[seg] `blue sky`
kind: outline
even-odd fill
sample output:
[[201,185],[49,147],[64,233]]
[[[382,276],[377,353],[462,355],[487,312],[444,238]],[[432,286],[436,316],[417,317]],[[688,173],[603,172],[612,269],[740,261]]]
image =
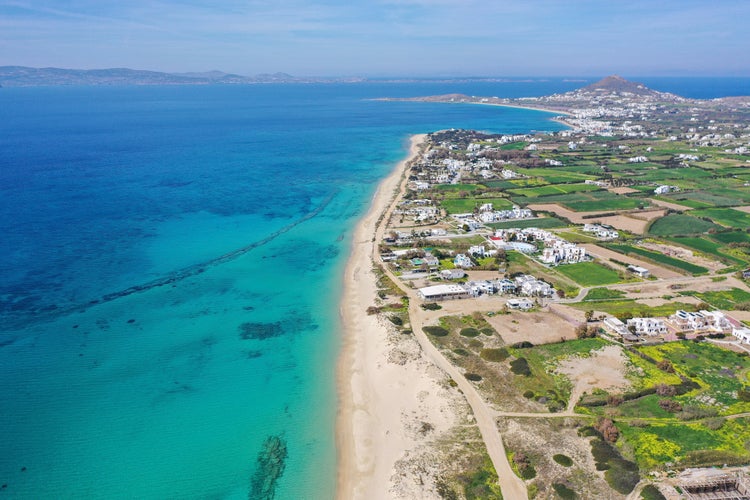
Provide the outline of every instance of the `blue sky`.
[[394,0],[216,0],[209,3],[196,0],[0,0],[0,65],[51,66],[73,68],[126,67],[167,71],[201,71],[215,69],[249,75],[280,71],[298,75],[341,76],[547,76],[564,75],[597,76],[613,73],[648,76],[750,76],[750,30],[746,30],[750,12],[749,0]]

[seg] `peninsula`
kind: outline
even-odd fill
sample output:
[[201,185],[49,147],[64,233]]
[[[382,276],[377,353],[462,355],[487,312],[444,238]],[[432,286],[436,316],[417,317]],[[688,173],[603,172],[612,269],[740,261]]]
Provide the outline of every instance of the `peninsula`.
[[410,154],[379,187],[370,211],[358,227],[345,277],[342,316],[345,328],[344,349],[340,363],[339,498],[709,498],[703,493],[736,492],[736,499],[749,491],[746,465],[750,462],[750,237],[746,230],[750,223],[750,97],[689,100],[613,76],[573,92],[523,100],[450,94],[409,100],[530,107],[555,111],[570,128],[557,133],[505,135],[454,129],[412,138]]

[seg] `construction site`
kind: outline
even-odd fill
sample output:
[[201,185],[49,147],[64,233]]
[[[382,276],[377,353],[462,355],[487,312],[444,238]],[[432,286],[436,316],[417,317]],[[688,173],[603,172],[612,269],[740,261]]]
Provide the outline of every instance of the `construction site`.
[[682,498],[686,500],[746,500],[750,499],[750,481],[747,476],[742,470],[730,473],[701,474],[686,480],[680,483],[679,487],[682,492]]

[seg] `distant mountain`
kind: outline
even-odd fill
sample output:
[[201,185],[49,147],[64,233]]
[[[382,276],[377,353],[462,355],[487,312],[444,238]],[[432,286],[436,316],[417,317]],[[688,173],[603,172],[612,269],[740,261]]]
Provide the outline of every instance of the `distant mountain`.
[[612,75],[606,77],[599,81],[579,89],[579,91],[586,92],[622,93],[627,93],[642,96],[660,96],[664,93],[650,89],[641,83],[628,80],[617,75]]
[[285,73],[263,74],[255,76],[246,76],[215,71],[182,73],[170,73],[119,68],[87,70],[54,68],[35,68],[19,66],[0,66],[0,87],[75,85],[170,85],[243,84],[272,83],[321,83],[347,81],[360,81],[360,79],[336,79],[295,77]]

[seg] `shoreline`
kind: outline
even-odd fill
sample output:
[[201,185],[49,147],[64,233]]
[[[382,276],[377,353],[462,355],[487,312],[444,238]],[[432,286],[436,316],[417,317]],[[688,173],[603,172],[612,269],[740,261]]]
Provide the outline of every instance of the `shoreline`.
[[[417,154],[426,134],[411,135],[409,153],[379,185],[371,200],[367,214],[358,222],[353,234],[350,254],[345,270],[340,308],[342,324],[342,345],[336,369],[338,404],[336,423],[337,470],[336,499],[383,498],[389,485],[393,456],[400,457],[407,448],[394,450],[382,441],[400,422],[400,412],[393,412],[392,404],[398,401],[400,394],[390,391],[392,401],[383,398],[384,394],[376,390],[373,372],[388,362],[386,341],[389,328],[380,322],[377,315],[367,315],[365,311],[374,301],[377,295],[377,278],[372,272],[374,252],[377,239],[375,234],[382,216],[389,207],[406,172],[407,164]],[[386,489],[375,492],[378,487]]]

